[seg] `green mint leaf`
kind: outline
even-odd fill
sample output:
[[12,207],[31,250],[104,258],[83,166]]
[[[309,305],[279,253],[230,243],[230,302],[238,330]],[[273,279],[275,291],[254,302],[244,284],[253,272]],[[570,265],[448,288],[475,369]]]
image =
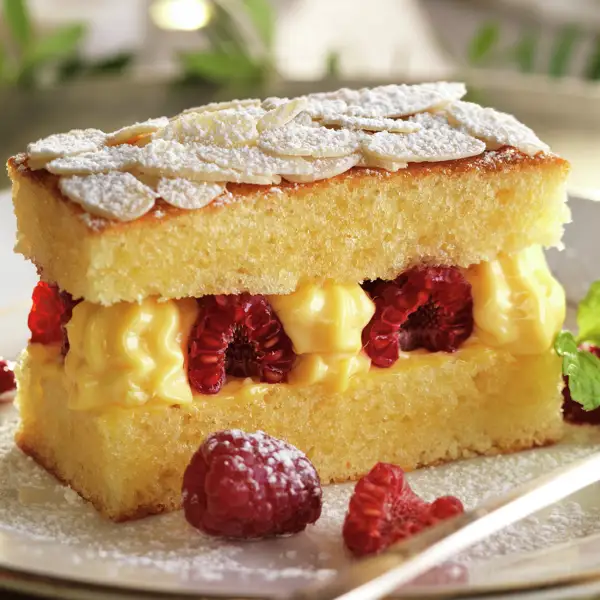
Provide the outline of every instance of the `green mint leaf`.
[[484,23],[471,40],[467,52],[469,60],[472,64],[481,64],[490,54],[499,41],[500,33],[500,25],[494,21]]
[[600,279],[592,284],[586,296],[580,303],[578,309],[577,320],[579,332],[578,343],[587,342],[600,346]]
[[554,347],[558,355],[562,357],[562,373],[569,378],[569,389],[572,399],[581,404],[586,412],[600,407],[600,359],[590,352],[578,349],[577,341],[571,332],[563,331],[557,335]]
[[29,13],[26,4],[25,0],[3,0],[3,13],[5,21],[13,39],[22,52],[29,44],[32,37],[32,30]]

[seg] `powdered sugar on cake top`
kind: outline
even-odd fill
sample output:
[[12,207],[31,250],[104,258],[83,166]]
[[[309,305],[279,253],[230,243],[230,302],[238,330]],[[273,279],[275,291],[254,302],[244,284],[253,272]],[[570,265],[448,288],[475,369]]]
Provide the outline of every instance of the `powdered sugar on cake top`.
[[[102,205],[108,195],[93,189],[102,181],[93,175],[123,172],[139,178],[159,196],[155,186],[160,179],[185,179],[195,183],[242,183],[267,186],[280,183],[282,178],[294,183],[308,183],[337,176],[355,167],[394,171],[404,168],[411,162],[456,160],[481,155],[506,144],[532,156],[550,150],[531,130],[511,116],[461,100],[467,91],[463,83],[438,82],[415,85],[390,85],[354,90],[345,88],[332,92],[310,94],[293,99],[272,97],[262,101],[254,99],[216,103],[190,109],[170,119],[163,117],[132,124],[107,135],[97,129],[78,130],[50,136],[28,146],[28,166],[33,169],[44,168],[60,176],[76,175],[89,178],[87,184],[79,186],[79,203],[90,214],[113,220],[126,221],[139,212],[126,206],[136,198],[125,196],[119,204]],[[203,207],[206,187],[189,185],[185,203],[188,209]],[[146,201],[146,212],[154,206]],[[199,199],[190,198],[196,189]]]

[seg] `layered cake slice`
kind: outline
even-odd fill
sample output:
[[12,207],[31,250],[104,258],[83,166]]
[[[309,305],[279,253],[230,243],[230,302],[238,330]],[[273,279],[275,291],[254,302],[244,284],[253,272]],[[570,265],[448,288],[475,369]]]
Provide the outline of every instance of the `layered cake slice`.
[[509,452],[555,442],[561,435],[561,365],[551,346],[564,318],[565,294],[548,270],[542,248],[559,245],[567,213],[564,184],[569,165],[512,116],[463,101],[463,84],[440,83],[339,91],[290,99],[244,100],[195,108],[169,119],[152,119],[109,134],[96,130],[76,130],[42,139],[8,162],[19,232],[16,250],[32,261],[41,273],[29,319],[32,335],[18,370],[20,427],[16,440],[20,448],[94,504],[107,517],[120,521],[179,508],[182,474],[194,450],[209,433],[223,429],[263,430],[296,446],[309,456],[325,483],[355,479],[381,460],[411,469],[472,456]]

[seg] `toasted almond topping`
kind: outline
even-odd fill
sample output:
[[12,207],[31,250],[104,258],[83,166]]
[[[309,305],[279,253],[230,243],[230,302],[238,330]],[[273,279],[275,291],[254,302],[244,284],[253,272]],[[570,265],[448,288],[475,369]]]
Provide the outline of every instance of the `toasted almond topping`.
[[175,207],[188,210],[199,209],[209,204],[226,190],[226,183],[206,183],[194,182],[187,179],[179,178],[171,179],[163,178],[158,182],[157,192],[164,201]]
[[263,185],[269,185],[280,182],[280,178],[276,175],[268,176],[255,175],[247,172],[242,172],[229,168],[222,168],[214,163],[203,160],[194,150],[194,145],[184,144],[170,140],[155,140],[142,149],[138,158],[138,163],[145,173],[165,177],[185,177],[198,182],[224,182],[253,183]]
[[54,134],[42,139],[28,145],[27,150],[29,158],[35,161],[45,160],[48,161],[58,157],[70,156],[86,152],[91,152],[99,148],[104,144],[106,137],[105,133],[96,129],[90,129],[80,130],[76,129],[65,133]]
[[299,97],[282,104],[266,113],[258,122],[257,127],[258,131],[261,132],[271,129],[284,126],[291,121],[298,115],[306,109],[308,103],[305,98]]
[[125,143],[133,138],[146,134],[153,133],[165,127],[169,124],[169,119],[166,117],[158,117],[160,118],[151,119],[126,126],[107,135],[106,140],[107,145],[112,146]]
[[59,182],[59,186],[62,193],[89,213],[98,216],[125,222],[135,220],[152,209],[157,195],[155,191],[138,181],[131,173],[112,172],[107,174],[97,174],[85,176],[62,177]]
[[225,147],[237,147],[255,143],[258,137],[257,122],[265,114],[263,110],[252,107],[239,109],[232,108],[206,113],[188,113],[180,116],[173,120],[161,131],[154,135],[155,139],[162,139],[183,142],[200,142],[206,144],[213,144]]
[[396,118],[410,115],[439,107],[460,99],[466,94],[466,89],[463,83],[453,83],[441,82],[416,85],[390,85],[360,90],[360,101],[348,107],[347,114],[352,116],[369,117],[389,117]]
[[193,150],[201,159],[224,168],[228,168],[256,175],[267,177],[274,175],[297,174],[310,174],[313,169],[309,162],[305,158],[294,156],[275,156],[265,153],[259,147],[225,148],[213,146],[207,146],[196,144]]
[[387,131],[397,133],[412,133],[418,131],[421,127],[418,123],[396,119],[357,117],[342,115],[326,115],[321,122],[325,125],[332,125],[341,127],[345,129],[360,130],[377,132],[380,131]]
[[262,150],[276,155],[313,157],[317,158],[346,156],[355,152],[359,146],[359,138],[355,132],[344,130],[334,130],[323,127],[308,127],[291,123],[284,127],[269,130],[261,134],[258,141],[258,145]]
[[300,183],[308,183],[337,176],[349,170],[358,164],[361,159],[361,156],[358,152],[350,155],[339,158],[325,158],[309,159],[314,171],[309,175],[284,175],[285,179],[291,182]]
[[235,99],[235,100],[211,103],[205,105],[189,108],[180,113],[181,115],[191,113],[201,113],[214,112],[232,108],[234,109],[238,109],[250,107],[259,107],[261,104],[261,100],[257,99]]
[[485,108],[471,102],[456,102],[448,108],[448,115],[451,122],[463,127],[472,135],[488,143],[488,149],[496,149],[505,145],[512,146],[529,155],[533,156],[541,152],[549,152],[549,146],[540,140],[530,128],[520,122],[512,115],[500,112],[492,108]]
[[386,132],[379,132],[362,140],[363,153],[368,157],[396,162],[426,162],[452,160],[479,155],[485,151],[485,143],[449,127],[437,129],[424,128],[416,133],[408,134],[397,134]]
[[49,162],[46,167],[49,172],[62,175],[106,173],[112,171],[126,170],[135,165],[140,151],[138,147],[125,144],[122,145],[102,148],[96,151],[55,159]]

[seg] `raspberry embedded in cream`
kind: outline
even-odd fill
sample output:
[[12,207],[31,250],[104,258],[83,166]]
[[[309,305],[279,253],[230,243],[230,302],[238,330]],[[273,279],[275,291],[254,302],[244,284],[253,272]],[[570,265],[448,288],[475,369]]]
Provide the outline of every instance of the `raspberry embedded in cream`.
[[65,360],[65,375],[74,392],[69,395],[69,409],[86,410],[114,405],[132,407],[154,402],[171,405],[192,403],[192,394],[184,368],[187,337],[198,311],[195,299],[160,302],[149,297],[139,303],[120,303],[106,307],[83,301],[74,308],[71,320],[67,326],[70,348]]
[[544,352],[550,348],[556,334],[560,330],[565,317],[565,294],[563,288],[553,277],[547,265],[541,246],[532,246],[512,255],[501,254],[496,260],[469,267],[465,274],[472,287],[474,308],[475,332],[480,342],[493,347],[502,347],[516,355],[534,354]]
[[322,284],[312,282],[301,284],[293,294],[278,296],[269,296],[269,300],[292,342],[296,353],[300,354],[359,353],[362,347],[361,332],[374,314],[374,304],[358,283],[341,284],[328,281]]

